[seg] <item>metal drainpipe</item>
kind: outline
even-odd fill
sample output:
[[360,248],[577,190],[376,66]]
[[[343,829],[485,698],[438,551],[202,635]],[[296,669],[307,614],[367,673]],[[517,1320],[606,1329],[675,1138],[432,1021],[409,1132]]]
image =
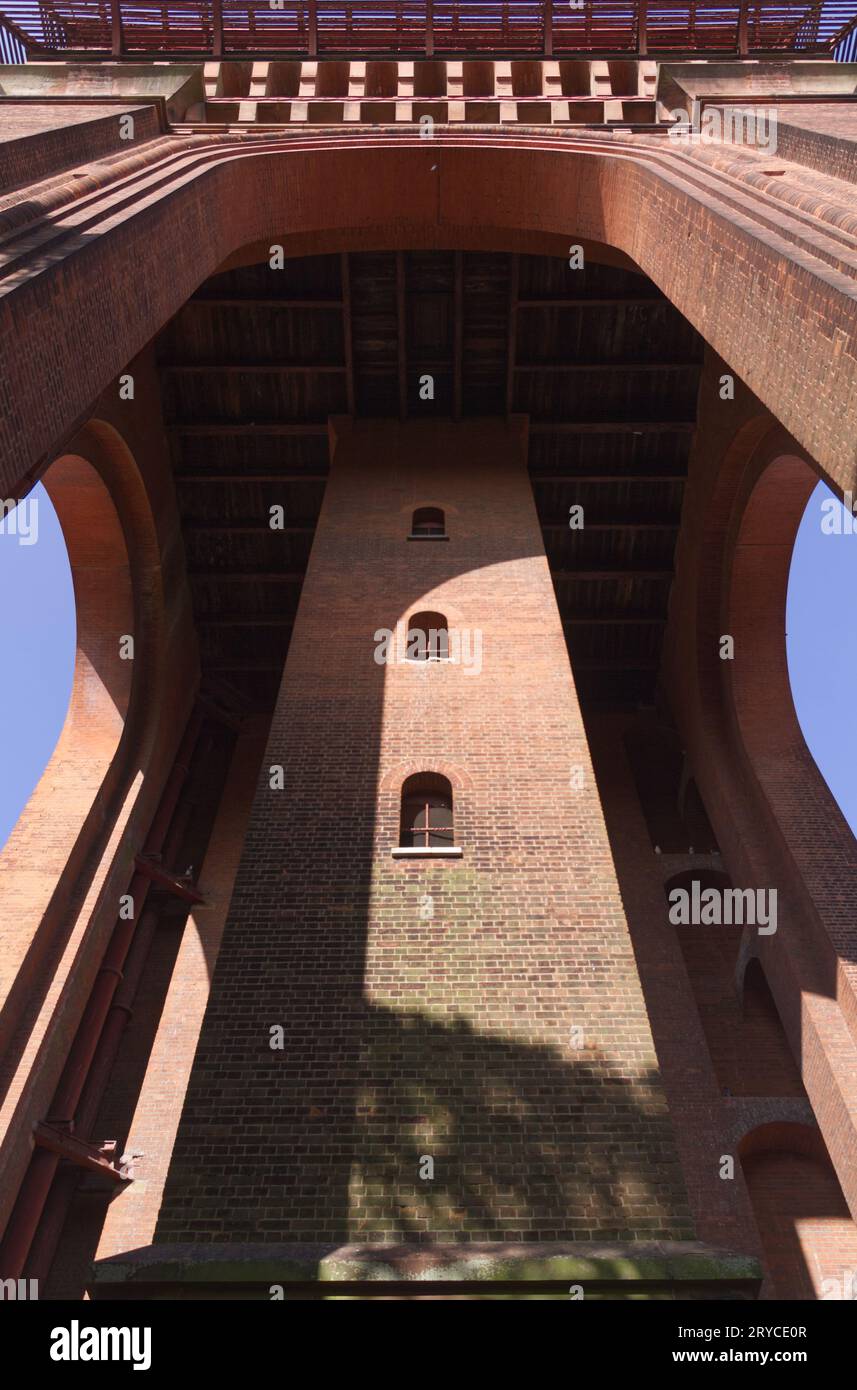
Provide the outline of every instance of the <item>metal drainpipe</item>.
[[[155,912],[149,911],[142,916],[123,970],[123,978],[112,1001],[81,1095],[75,1118],[75,1132],[85,1138],[90,1138],[97,1119],[99,1105],[110,1076],[124,1032],[132,1015],[132,1009],[159,918]],[[163,862],[168,867],[173,866],[188,819],[182,812],[182,806],[178,804],[163,851]],[[202,746],[202,756],[207,758],[216,741],[213,732],[209,730]]]
[[[91,1138],[103,1086],[103,1063],[106,1059],[105,1049],[115,1040],[107,1038],[111,1023],[118,1013],[124,1025],[131,1019],[131,1008],[123,1002],[134,997],[129,985],[136,987],[153,937],[157,921],[157,912],[148,908],[143,915],[128,955],[122,981],[117,990],[86,1081],[76,1115],[75,1130],[84,1138]],[[52,1184],[24,1266],[24,1277],[35,1280],[41,1289],[46,1284],[72,1201],[78,1188],[81,1171],[71,1166],[58,1172]],[[120,1041],[117,1037],[109,1060],[111,1065]]]
[[[75,1132],[85,1138],[91,1138],[101,1102],[112,1072],[125,1031],[133,1015],[133,1006],[159,920],[156,910],[149,910],[142,914],[125,963],[122,980],[116,991],[81,1095],[75,1118]],[[47,1281],[79,1179],[78,1171],[61,1172],[53,1183],[25,1264],[25,1276],[43,1286]],[[187,805],[179,801],[163,851],[164,864],[172,867],[187,823]],[[202,756],[208,756],[216,740],[210,729],[203,743]]]
[[[74,1115],[113,998],[122,978],[122,971],[144,907],[150,884],[149,877],[139,872],[134,875],[128,891],[134,902],[134,917],[117,921],[51,1105],[47,1121],[73,1131]],[[19,1278],[34,1238],[60,1159],[58,1155],[38,1146],[32,1157],[0,1247],[0,1278]],[[187,774],[203,721],[203,712],[197,704],[192,712],[142,852],[149,857],[159,856]]]

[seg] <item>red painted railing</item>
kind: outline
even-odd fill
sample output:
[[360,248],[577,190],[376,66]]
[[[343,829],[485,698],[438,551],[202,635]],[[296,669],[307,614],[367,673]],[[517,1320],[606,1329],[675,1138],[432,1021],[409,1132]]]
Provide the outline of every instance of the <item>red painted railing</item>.
[[43,54],[83,53],[114,56],[259,54],[288,56],[341,55],[535,55],[686,53],[830,52],[857,13],[857,0],[165,0],[7,0],[0,8],[0,22],[25,42],[31,59]]

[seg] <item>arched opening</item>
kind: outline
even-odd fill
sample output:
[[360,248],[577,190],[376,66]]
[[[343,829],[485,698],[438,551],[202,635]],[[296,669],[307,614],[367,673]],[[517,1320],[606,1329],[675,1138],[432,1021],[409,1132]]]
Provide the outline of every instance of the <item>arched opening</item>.
[[690,777],[685,783],[679,798],[679,809],[688,844],[688,852],[705,854],[718,852],[717,842],[695,780]]
[[707,854],[717,851],[717,843],[693,778],[682,784],[685,762],[678,733],[651,715],[640,715],[625,732],[623,741],[653,848],[662,853],[690,853]]
[[[854,962],[852,897],[857,865],[857,844],[815,762],[798,723],[788,667],[786,626],[787,597],[795,537],[819,475],[779,427],[753,420],[735,436],[721,463],[718,488],[707,508],[697,610],[699,705],[694,718],[707,729],[694,748],[696,762],[705,768],[705,789],[718,809],[727,851],[747,883],[767,884],[780,895],[780,927],[776,936],[760,939],[757,949],[781,1020],[851,1210],[856,1209],[851,1128],[829,1112],[830,1087],[846,1092],[853,1074],[857,969]],[[842,1048],[827,1046],[828,1016],[842,1029]],[[729,633],[735,646],[732,660],[719,659],[720,635]]]
[[857,832],[857,785],[853,776],[853,758],[842,754],[852,745],[854,708],[857,695],[857,646],[852,639],[854,599],[857,594],[857,518],[822,482],[817,484],[808,500],[795,537],[789,572],[786,611],[786,647],[789,679],[798,722],[811,754],[852,830]]
[[[670,921],[678,939],[717,1080],[724,1096],[804,1096],[802,1081],[759,961],[754,959],[746,971],[743,1007],[734,982],[744,934],[754,929],[734,920],[735,914],[724,898],[734,890],[727,873],[694,869],[671,877],[663,887],[670,909]],[[717,921],[706,920],[702,908],[711,889],[724,904]],[[687,911],[680,913],[677,908],[686,904]],[[688,896],[682,901],[675,890]]]
[[62,532],[73,589],[76,624],[76,652],[67,713],[55,750],[10,836],[4,854],[8,867],[24,858],[44,866],[47,860],[62,869],[119,745],[128,708],[134,668],[135,614],[129,559],[122,526],[108,488],[96,469],[85,458],[69,455],[55,461],[42,479]]
[[799,1070],[790,1047],[772,994],[759,959],[754,957],[749,963],[744,976],[742,1005],[743,1011],[741,1035],[738,1041],[738,1051],[743,1060],[742,1073],[747,1089],[736,1093],[766,1096],[802,1096],[804,1092]]
[[75,665],[76,627],[74,588],[68,552],[59,519],[47,489],[40,483],[13,509],[5,509],[0,524],[0,591],[7,597],[4,603],[3,640],[7,655],[4,680],[0,684],[0,723],[6,732],[3,777],[0,786],[0,850],[4,846],[54,750],[67,717]]
[[446,616],[437,612],[427,611],[412,615],[408,623],[407,644],[407,658],[412,661],[440,661],[449,659],[449,636]]
[[[73,582],[77,629],[76,654],[68,712],[56,747],[0,855],[5,907],[15,926],[7,939],[2,1035],[12,1051],[13,1033],[24,1010],[39,1010],[37,1028],[51,1027],[49,983],[57,951],[73,942],[94,952],[116,914],[115,899],[100,893],[124,846],[122,834],[135,810],[158,721],[158,693],[162,670],[162,592],[157,543],[144,484],[123,439],[110,425],[93,420],[77,435],[75,450],[56,459],[42,478],[62,528]],[[63,957],[63,972],[73,956],[69,949]]]
[[727,676],[731,676],[736,715],[750,753],[757,767],[782,785],[775,766],[778,757],[788,762],[797,758],[809,768],[813,765],[796,720],[788,672],[786,636],[786,602],[795,538],[816,480],[806,460],[793,455],[783,455],[751,469],[738,500],[725,630],[734,638],[735,659],[720,664]]
[[740,1142],[739,1155],[762,1245],[769,1277],[768,1296],[779,1299],[854,1299],[854,1272],[857,1267],[857,1231],[819,1130],[792,1123],[771,1123],[752,1131]]
[[453,847],[454,840],[452,787],[448,779],[439,774],[427,772],[409,776],[402,786],[400,830],[400,848],[440,849]]
[[431,540],[446,539],[445,519],[443,510],[435,507],[423,507],[415,510],[413,514],[410,539]]
[[[730,583],[722,630],[734,636],[735,660],[720,663],[727,714],[738,737],[738,751],[756,788],[751,821],[743,830],[746,837],[765,825],[766,864],[758,869],[801,896],[807,916],[805,929],[819,955],[814,990],[835,998],[846,992],[849,1011],[857,994],[857,970],[853,959],[852,914],[845,906],[857,868],[857,844],[807,745],[796,714],[788,665],[786,629],[787,597],[795,537],[818,479],[804,458],[763,449],[749,465],[734,505]],[[746,791],[738,815],[748,802]]]

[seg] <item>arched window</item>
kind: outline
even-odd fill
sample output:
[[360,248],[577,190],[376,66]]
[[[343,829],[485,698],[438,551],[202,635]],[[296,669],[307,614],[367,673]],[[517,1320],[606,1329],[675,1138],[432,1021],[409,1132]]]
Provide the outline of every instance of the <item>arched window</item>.
[[432,507],[424,507],[413,511],[412,528],[410,539],[418,540],[446,540],[445,519],[443,510]]
[[402,787],[400,833],[400,846],[404,848],[443,849],[454,845],[452,789],[450,782],[441,775],[433,773],[419,773],[407,778]]
[[410,661],[437,661],[449,659],[449,637],[446,617],[440,613],[427,611],[412,615],[408,627],[406,655]]

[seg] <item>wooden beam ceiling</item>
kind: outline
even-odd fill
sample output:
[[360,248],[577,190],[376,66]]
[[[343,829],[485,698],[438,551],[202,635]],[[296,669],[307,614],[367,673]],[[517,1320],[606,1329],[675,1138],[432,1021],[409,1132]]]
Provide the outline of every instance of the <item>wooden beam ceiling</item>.
[[[158,345],[165,410],[174,439],[177,484],[204,671],[211,682],[225,679],[245,708],[270,709],[278,685],[323,493],[327,467],[329,416],[462,418],[520,413],[530,417],[530,464],[534,493],[581,698],[585,705],[625,706],[652,702],[658,669],[702,354],[702,341],[652,284],[636,274],[597,264],[572,272],[564,260],[492,253],[418,251],[341,254],[289,262],[278,272],[263,264],[242,267],[209,280],[164,331]],[[584,509],[583,529],[568,525],[573,506]],[[269,519],[274,506],[284,509],[275,529]]]

